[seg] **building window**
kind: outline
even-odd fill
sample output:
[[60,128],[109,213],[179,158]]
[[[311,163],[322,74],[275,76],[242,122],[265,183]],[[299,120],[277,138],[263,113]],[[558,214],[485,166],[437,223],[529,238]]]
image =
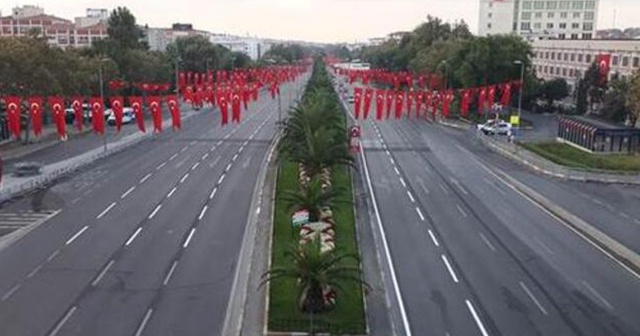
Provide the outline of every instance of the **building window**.
[[559,28],[561,29],[565,29],[567,28],[567,24],[565,23],[559,23]]
[[586,54],[585,59],[586,63],[591,63],[591,54]]
[[521,17],[522,20],[530,20],[531,18],[531,12],[522,12]]
[[567,70],[566,68],[562,68],[562,76],[566,77],[567,75]]
[[628,67],[629,65],[629,58],[626,56],[625,55],[622,59],[622,66],[624,67]]
[[535,14],[535,18],[542,18],[542,12],[536,12]]
[[580,70],[576,69],[575,71],[575,75],[576,77],[580,77],[582,76],[582,72]]
[[568,18],[568,13],[566,12],[561,12],[560,15],[560,17],[565,19]]
[[521,30],[526,31],[524,30],[529,30],[531,29],[530,24],[529,22],[522,22],[521,25]]
[[588,9],[595,9],[595,5],[596,1],[590,0],[592,1],[586,1],[585,4],[585,8]]
[[581,14],[580,12],[574,12],[573,14],[573,18],[580,18]]
[[488,14],[488,18],[492,18],[492,14],[490,11]]
[[578,54],[578,62],[583,62],[583,54]]
[[492,28],[492,24],[491,23],[487,23],[487,28],[490,29]]
[[551,60],[555,60],[555,52],[551,52]]
[[535,22],[534,25],[534,29],[539,29],[537,30],[541,29],[541,23],[539,22]]
[[571,35],[571,39],[576,40],[574,39],[578,39],[578,34],[574,33],[572,34]]
[[612,64],[613,66],[617,66],[619,63],[619,57],[616,55],[615,54],[612,58]]
[[572,29],[579,29],[580,25],[579,23],[572,23]]
[[548,66],[544,66],[543,73],[548,73]]
[[591,22],[585,22],[583,25],[583,30],[586,31],[592,31],[593,29],[593,23]]
[[524,1],[523,4],[522,8],[525,9],[530,9],[528,10],[532,9],[532,2],[530,1]]
[[632,65],[634,68],[638,68],[640,65],[640,57],[634,57],[632,63]]
[[545,59],[549,59],[549,52],[546,52],[545,55]]
[[61,35],[63,36],[58,36],[58,44],[62,45],[66,45],[68,44],[68,40],[67,36],[65,36]]
[[583,35],[583,39],[587,39],[588,40],[592,39],[592,33],[584,33]]
[[569,77],[573,77],[574,75],[574,69],[572,68],[573,69],[569,69]]
[[560,67],[556,67],[555,70],[555,74],[558,75],[560,74]]
[[569,9],[571,8],[571,4],[570,1],[561,1],[559,4],[559,8],[562,9]]
[[547,29],[552,29],[554,28],[554,24],[552,23],[547,23]]
[[545,5],[544,1],[535,1],[534,4],[534,9],[540,10],[544,9]]
[[572,4],[572,9],[577,9],[579,10],[584,9],[584,2],[582,1],[573,1]]
[[594,12],[585,12],[584,17],[585,20],[594,20]]
[[557,1],[547,1],[547,9],[555,10],[557,7]]
[[553,12],[548,12],[547,14],[547,18],[552,19],[555,17],[555,13]]
[[559,33],[558,38],[563,40],[566,39],[566,34],[562,33],[563,34],[560,34]]
[[576,54],[574,53],[573,52],[570,56],[570,58],[571,62],[575,62]]
[[549,74],[553,74],[554,72],[554,66],[549,66]]
[[563,58],[563,59],[565,62],[568,61],[569,58],[569,54],[568,53],[564,53]]

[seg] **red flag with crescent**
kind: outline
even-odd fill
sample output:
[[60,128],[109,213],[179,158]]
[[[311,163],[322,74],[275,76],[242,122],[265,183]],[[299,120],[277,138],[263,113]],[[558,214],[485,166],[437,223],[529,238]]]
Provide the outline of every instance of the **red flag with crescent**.
[[361,87],[357,87],[355,88],[354,89],[354,114],[356,119],[360,119],[360,112],[362,100],[363,89]]
[[131,96],[133,97],[129,97],[129,100],[132,108],[134,112],[136,123],[140,131],[144,133],[146,132],[143,109],[143,98],[139,96]]
[[232,111],[232,122],[238,123],[240,122],[241,114],[241,94],[238,90],[234,90],[231,97]]
[[601,83],[606,83],[608,79],[608,75],[610,70],[611,56],[611,54],[598,54],[596,60],[600,76]]
[[160,96],[147,96],[147,104],[149,108],[151,114],[155,133],[159,133],[162,132],[162,108],[161,103],[162,105],[162,100]]
[[9,132],[13,134],[16,139],[20,136],[21,128],[20,120],[21,116],[21,101],[20,97],[14,96],[5,96],[7,120]]
[[410,117],[412,106],[414,99],[414,92],[412,88],[411,90],[407,92],[406,102],[407,112],[407,117]]
[[74,115],[76,124],[76,127],[78,131],[82,131],[84,123],[84,111],[83,107],[84,99],[83,97],[78,96],[76,97],[72,97],[71,100],[71,107],[74,111]]
[[418,117],[419,119],[421,112],[421,108],[424,102],[424,95],[423,91],[419,91],[415,93],[416,109],[416,117]]
[[57,132],[60,139],[65,140],[67,136],[66,131],[65,113],[64,102],[64,98],[56,96],[48,97],[48,102],[53,114],[53,119],[56,125]]
[[181,122],[180,109],[177,96],[173,95],[170,95],[165,97],[167,105],[169,109],[172,119],[172,126],[174,130],[176,129],[180,130],[181,128]]
[[385,94],[384,90],[378,89],[376,92],[376,120],[381,120],[383,116],[384,107],[385,101]]
[[395,94],[395,118],[397,119],[401,118],[403,113],[404,97],[405,96],[404,92],[400,91]]
[[390,89],[386,91],[386,117],[387,119],[390,117],[392,109],[393,103],[395,97],[394,92],[394,91]]
[[486,102],[486,98],[487,90],[485,87],[481,87],[483,88],[480,88],[478,96],[478,114],[481,115],[484,113],[485,106]]
[[33,131],[36,137],[40,136],[42,132],[42,126],[43,122],[42,113],[42,106],[43,102],[41,97],[29,97],[28,100],[30,117],[32,124]]
[[110,98],[110,100],[111,108],[115,117],[116,127],[116,132],[120,132],[122,126],[123,114],[123,98],[120,96],[115,96]]
[[103,101],[101,97],[90,97],[89,102],[91,108],[91,112],[92,124],[94,132],[98,134],[104,134],[105,130],[104,110]]
[[471,101],[471,95],[472,91],[469,89],[465,89],[460,91],[461,93],[461,101],[460,105],[461,115],[462,117],[466,117],[468,113],[469,109],[470,99]]
[[371,103],[374,93],[373,89],[369,88],[365,88],[364,99],[364,104],[363,117],[364,119],[368,119]]
[[218,89],[217,94],[218,101],[218,105],[221,115],[221,126],[228,124],[228,105],[227,94],[224,90],[220,89]]
[[511,103],[511,83],[508,82],[502,85],[502,89],[501,104],[504,106],[509,106]]

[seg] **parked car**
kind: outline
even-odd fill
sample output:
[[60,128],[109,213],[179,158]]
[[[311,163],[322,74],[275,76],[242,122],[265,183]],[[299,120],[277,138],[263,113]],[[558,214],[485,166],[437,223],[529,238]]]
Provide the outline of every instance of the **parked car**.
[[349,104],[353,104],[355,100],[354,101],[354,97],[353,95],[349,95],[347,99],[347,101]]
[[[129,124],[135,121],[135,115],[133,109],[130,107],[124,107],[123,110],[122,124]],[[107,120],[108,125],[113,126],[117,125],[116,124],[115,114],[114,113],[110,113]]]
[[506,135],[508,136],[512,134],[512,125],[504,120],[490,120],[484,124],[477,125],[478,130],[483,132],[486,135]]

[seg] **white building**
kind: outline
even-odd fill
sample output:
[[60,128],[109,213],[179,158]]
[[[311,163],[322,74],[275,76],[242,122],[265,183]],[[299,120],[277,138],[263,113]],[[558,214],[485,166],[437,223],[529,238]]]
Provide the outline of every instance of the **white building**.
[[211,34],[209,38],[211,42],[225,47],[229,49],[233,52],[240,52],[246,54],[253,60],[258,60],[269,50],[272,44],[258,38],[252,37],[243,37],[234,35],[222,34]]
[[592,39],[595,35],[598,14],[599,0],[480,0],[479,23],[478,31],[480,36],[515,33],[530,38],[536,38],[551,37],[561,39]]
[[145,33],[146,39],[150,49],[156,51],[165,51],[168,45],[181,37],[198,36],[209,38],[210,32],[199,30],[195,30],[191,24],[185,24],[177,23],[172,25],[172,28],[146,28]]
[[583,77],[584,73],[596,59],[599,54],[611,55],[610,71],[609,75],[610,79],[616,73],[623,78],[629,77],[640,68],[640,40],[556,40],[541,40],[533,41],[532,45],[534,53],[533,66],[538,76],[546,80],[557,78],[564,78],[573,88],[577,79]]
[[100,23],[106,23],[109,17],[109,13],[107,9],[103,9],[88,8],[86,11],[86,16],[82,17],[75,17],[75,23],[76,27],[82,28],[96,25]]

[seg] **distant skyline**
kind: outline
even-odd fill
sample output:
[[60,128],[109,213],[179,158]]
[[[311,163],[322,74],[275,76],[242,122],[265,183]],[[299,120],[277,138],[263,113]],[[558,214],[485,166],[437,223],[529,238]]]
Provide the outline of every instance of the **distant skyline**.
[[[152,27],[170,27],[172,23],[190,23],[197,29],[214,32],[282,39],[301,40],[317,42],[346,42],[365,41],[369,38],[382,37],[392,32],[411,30],[424,21],[429,14],[450,22],[465,20],[473,33],[477,32],[479,0],[184,0],[180,1],[116,0],[7,0],[0,5],[1,15],[10,15],[12,7],[26,5],[37,5],[44,8],[46,13],[69,19],[84,15],[86,8],[106,8],[111,10],[118,6],[126,6],[133,12],[139,24],[147,24]],[[597,29],[613,28],[614,12],[617,29],[640,25],[639,0],[601,0]]]

